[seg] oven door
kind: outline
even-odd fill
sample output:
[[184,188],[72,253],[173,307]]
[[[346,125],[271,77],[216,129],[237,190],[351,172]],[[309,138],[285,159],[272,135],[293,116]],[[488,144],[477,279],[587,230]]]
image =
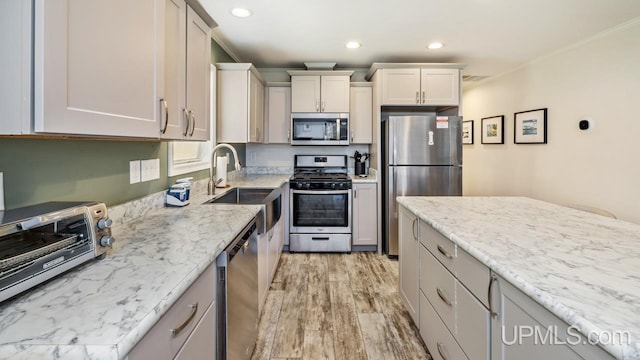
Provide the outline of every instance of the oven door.
[[351,190],[290,190],[290,233],[345,234],[351,234],[351,210]]

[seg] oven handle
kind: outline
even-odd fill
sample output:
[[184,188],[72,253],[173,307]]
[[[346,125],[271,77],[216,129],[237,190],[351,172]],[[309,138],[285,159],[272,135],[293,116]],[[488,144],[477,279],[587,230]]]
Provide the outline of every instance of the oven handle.
[[293,194],[299,194],[320,195],[325,195],[344,194],[349,194],[350,190],[330,190],[326,191],[308,190],[291,190],[292,195]]

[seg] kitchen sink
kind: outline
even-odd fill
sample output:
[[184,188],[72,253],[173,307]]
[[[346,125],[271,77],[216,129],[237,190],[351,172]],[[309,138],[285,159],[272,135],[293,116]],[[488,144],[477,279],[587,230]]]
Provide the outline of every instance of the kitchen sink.
[[262,217],[258,217],[258,231],[260,234],[268,231],[280,220],[282,205],[282,192],[280,188],[231,188],[230,190],[207,201],[205,204],[241,204],[262,205]]

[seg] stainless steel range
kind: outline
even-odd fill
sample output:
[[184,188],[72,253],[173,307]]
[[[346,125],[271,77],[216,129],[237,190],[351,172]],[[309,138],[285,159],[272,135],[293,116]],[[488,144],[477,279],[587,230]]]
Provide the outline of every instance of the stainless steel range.
[[294,175],[290,178],[290,252],[351,252],[352,222],[352,183],[350,178],[347,174],[347,155],[328,155],[324,156],[310,155],[295,155]]
[[95,258],[103,258],[114,240],[110,231],[111,221],[107,216],[106,204],[90,202],[50,202],[42,204],[0,212],[0,302],[5,300],[37,285],[61,273]]

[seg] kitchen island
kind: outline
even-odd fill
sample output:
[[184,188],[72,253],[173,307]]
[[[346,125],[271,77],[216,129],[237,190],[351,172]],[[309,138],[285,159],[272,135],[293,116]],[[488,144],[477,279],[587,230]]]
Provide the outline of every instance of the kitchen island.
[[[0,305],[0,359],[122,359],[209,266],[226,247],[260,211],[260,205],[247,205],[201,204],[212,196],[206,196],[206,184],[194,188],[190,205],[182,208],[146,208],[153,204],[158,205],[158,199],[144,199],[129,205],[116,207],[110,216],[116,216],[112,230],[117,240],[105,259],[100,261],[91,261]],[[230,185],[249,187],[281,187],[289,176],[245,176]]]
[[[640,359],[640,256],[640,226],[638,225],[532,199],[517,197],[399,197],[398,202],[423,222],[454,243],[458,250],[467,253],[489,269],[492,275],[502,278],[569,326],[574,326],[587,339],[593,340],[599,334],[628,334],[630,338],[619,341],[602,342],[597,345],[617,359]],[[489,311],[494,312],[491,306],[500,307],[489,300]],[[491,337],[497,330],[491,327]],[[489,298],[492,290],[489,286]]]

